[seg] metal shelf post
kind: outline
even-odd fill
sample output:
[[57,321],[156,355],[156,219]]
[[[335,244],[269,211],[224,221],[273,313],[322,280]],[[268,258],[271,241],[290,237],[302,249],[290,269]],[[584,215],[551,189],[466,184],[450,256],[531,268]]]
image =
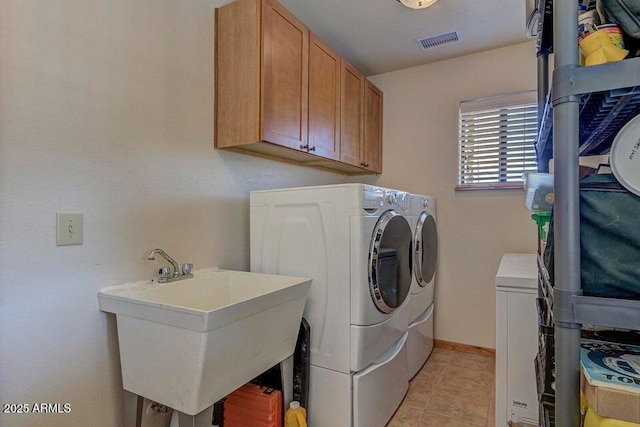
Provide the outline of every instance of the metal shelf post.
[[[554,209],[555,282],[554,301],[556,384],[556,425],[564,427],[578,427],[580,423],[579,394],[580,325],[572,322],[570,297],[581,293],[579,222],[578,152],[579,142],[579,98],[575,94],[556,98],[555,84],[566,84],[554,78],[553,102],[554,106],[554,127],[553,131],[555,168],[554,173],[554,192],[555,196]],[[578,30],[577,9],[575,0],[554,0],[554,38],[555,64],[554,77],[558,69],[578,67]]]

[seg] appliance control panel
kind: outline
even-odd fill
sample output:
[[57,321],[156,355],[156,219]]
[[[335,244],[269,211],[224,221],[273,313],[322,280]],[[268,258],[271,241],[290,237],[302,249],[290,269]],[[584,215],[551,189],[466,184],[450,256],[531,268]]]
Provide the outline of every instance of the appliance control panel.
[[429,196],[411,195],[411,214],[414,216],[419,216],[422,212],[435,213],[435,200],[433,197]]
[[391,208],[397,209],[400,213],[404,213],[404,211],[408,211],[410,203],[410,194],[405,192],[392,190],[387,190],[385,196],[384,202]]
[[[409,212],[411,202],[411,198],[409,193],[402,191],[387,189],[381,187],[365,186],[364,199],[365,204],[364,208],[369,211],[375,208],[376,211],[392,209],[402,214],[408,214]],[[369,214],[373,214],[373,211],[370,211]]]

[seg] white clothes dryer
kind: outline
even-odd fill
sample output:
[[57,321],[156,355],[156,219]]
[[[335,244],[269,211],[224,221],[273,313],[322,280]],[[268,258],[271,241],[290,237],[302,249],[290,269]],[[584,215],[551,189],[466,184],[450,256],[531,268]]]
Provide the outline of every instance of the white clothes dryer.
[[333,185],[252,192],[250,201],[251,219],[251,271],[302,276],[313,278],[304,313],[311,330],[310,361],[309,426],[384,426],[400,404],[408,388],[406,344],[409,315],[409,298],[412,276],[412,232],[406,217],[409,213],[409,194],[404,192],[360,184]]
[[435,272],[437,260],[437,246],[436,209],[435,198],[431,196],[410,195],[410,215],[409,220],[411,224],[414,244],[413,259],[413,275],[411,288],[407,348],[408,370],[410,379],[418,372],[433,350],[434,342],[434,308]]

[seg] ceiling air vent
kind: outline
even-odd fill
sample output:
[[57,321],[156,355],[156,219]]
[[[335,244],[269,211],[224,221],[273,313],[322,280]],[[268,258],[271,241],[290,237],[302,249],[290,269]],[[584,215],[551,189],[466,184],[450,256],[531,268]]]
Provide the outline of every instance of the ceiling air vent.
[[453,32],[445,33],[439,35],[428,37],[421,38],[415,39],[420,48],[423,51],[434,47],[459,41],[460,40],[456,31]]

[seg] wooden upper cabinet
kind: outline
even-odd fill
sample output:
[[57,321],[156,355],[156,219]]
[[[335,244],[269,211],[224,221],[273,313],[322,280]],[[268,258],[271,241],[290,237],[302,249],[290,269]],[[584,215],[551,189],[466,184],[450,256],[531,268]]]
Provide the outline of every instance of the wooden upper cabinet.
[[261,98],[262,102],[261,115],[261,126],[262,140],[297,149],[307,146],[308,106],[309,35],[309,30],[305,25],[276,1],[264,0],[262,11],[262,71]]
[[342,60],[341,79],[341,98],[340,133],[341,137],[340,150],[340,161],[363,168],[364,164],[362,158],[363,127],[364,101],[363,93],[365,77],[356,69],[344,60]]
[[261,29],[260,25],[261,13],[260,0],[238,0],[215,10],[215,50],[214,139],[216,148],[227,148],[253,143],[260,140],[260,103]]
[[382,173],[382,125],[383,103],[383,95],[381,91],[369,81],[365,79],[364,110],[364,131],[363,152],[362,156],[364,165],[367,169],[377,173]]
[[219,148],[242,147],[262,141],[299,150],[301,146],[306,146],[308,115],[308,67],[309,29],[275,0],[237,0],[216,10],[215,65],[215,146]]
[[311,32],[309,50],[309,107],[308,136],[309,152],[325,158],[336,160],[340,160],[340,86],[341,60],[337,53]]
[[216,148],[230,148],[257,153],[275,158],[285,158],[304,164],[351,173],[381,172],[380,148],[382,109],[382,93],[369,83],[360,72],[345,61],[276,0],[236,0],[215,10],[215,56],[214,135]]
[[342,64],[341,85],[341,161],[377,173],[382,173],[382,117],[383,95],[381,91],[352,66],[343,60]]

